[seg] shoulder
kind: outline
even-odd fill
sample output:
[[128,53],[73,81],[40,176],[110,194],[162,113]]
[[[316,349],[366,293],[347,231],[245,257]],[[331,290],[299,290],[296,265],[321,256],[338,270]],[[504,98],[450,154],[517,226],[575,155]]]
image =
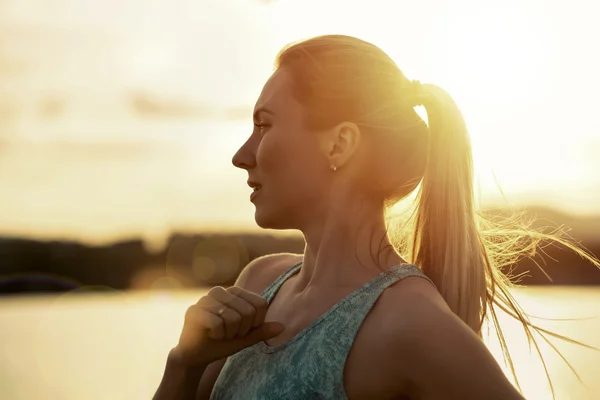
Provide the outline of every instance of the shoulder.
[[382,293],[378,315],[381,347],[387,350],[377,355],[386,369],[394,371],[388,378],[402,381],[415,392],[411,394],[421,398],[487,398],[518,399],[522,398],[507,379],[500,367],[479,336],[452,312],[435,287],[425,279],[417,277],[409,277],[391,286]]
[[389,311],[394,310],[402,314],[402,318],[386,318],[386,329],[389,329],[391,333],[405,332],[409,327],[412,329],[423,328],[422,324],[435,323],[440,315],[454,316],[447,304],[435,286],[425,278],[418,276],[409,276],[393,284],[382,293],[378,302],[380,311],[389,317]]
[[385,347],[403,355],[403,359],[407,359],[408,351],[413,351],[423,343],[429,340],[428,336],[440,329],[446,329],[448,325],[454,325],[462,322],[452,312],[434,285],[422,277],[410,276],[392,285],[382,293],[374,309],[375,317],[380,321],[379,326],[382,339],[387,342]]
[[277,253],[275,254],[270,254],[259,257],[253,260],[244,267],[237,279],[235,285],[256,293],[260,293],[265,289],[276,279],[289,268],[302,260],[302,255],[293,253]]

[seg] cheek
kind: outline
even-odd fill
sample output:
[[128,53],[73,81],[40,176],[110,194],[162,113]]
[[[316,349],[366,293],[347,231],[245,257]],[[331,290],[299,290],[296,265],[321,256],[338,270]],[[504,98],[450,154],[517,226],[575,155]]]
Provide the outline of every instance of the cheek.
[[275,168],[277,168],[280,162],[279,158],[282,151],[285,151],[285,147],[278,143],[278,140],[274,139],[268,135],[267,135],[261,139],[256,151],[256,162],[262,176],[264,174],[268,174]]
[[266,172],[273,167],[284,168],[287,170],[293,170],[296,164],[301,163],[303,164],[314,161],[316,154],[315,150],[309,140],[305,137],[306,132],[298,132],[279,130],[273,128],[263,136],[259,144],[256,153],[256,160],[260,169]]
[[257,164],[261,172],[260,175],[266,179],[275,179],[279,181],[285,181],[301,190],[307,186],[319,187],[327,170],[324,159],[319,153],[315,143],[311,142],[310,138],[301,136],[311,134],[306,132],[291,133],[286,135],[281,132],[272,131],[263,137],[257,150],[256,157]]

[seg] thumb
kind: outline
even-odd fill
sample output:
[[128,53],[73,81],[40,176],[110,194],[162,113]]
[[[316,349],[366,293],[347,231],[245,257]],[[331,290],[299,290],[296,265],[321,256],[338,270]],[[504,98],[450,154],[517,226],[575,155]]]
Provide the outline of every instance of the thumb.
[[262,324],[259,328],[261,332],[262,340],[266,340],[277,336],[283,332],[285,328],[283,324],[279,322],[267,322]]
[[282,323],[278,322],[266,322],[261,325],[250,332],[244,339],[248,346],[252,345],[261,341],[267,340],[276,336],[283,332],[285,327]]

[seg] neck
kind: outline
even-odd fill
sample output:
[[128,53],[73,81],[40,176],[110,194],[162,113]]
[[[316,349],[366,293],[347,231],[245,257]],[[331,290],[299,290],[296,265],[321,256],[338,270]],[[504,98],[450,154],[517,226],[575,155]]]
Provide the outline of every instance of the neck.
[[360,207],[353,207],[346,204],[342,207],[333,207],[321,218],[317,218],[318,222],[302,229],[306,243],[302,267],[296,279],[296,292],[303,292],[308,289],[315,288],[325,288],[329,289],[355,287],[363,283],[392,266],[400,264],[404,262],[400,255],[395,251],[387,235],[383,207],[372,206],[368,207],[363,203]]

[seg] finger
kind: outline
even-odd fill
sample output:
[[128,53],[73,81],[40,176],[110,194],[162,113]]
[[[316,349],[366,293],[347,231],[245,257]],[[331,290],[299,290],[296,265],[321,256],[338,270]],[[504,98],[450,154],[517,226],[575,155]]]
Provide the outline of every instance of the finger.
[[236,300],[238,297],[230,293],[222,287],[216,286],[211,289],[208,293],[207,296],[221,303],[231,307],[230,303]]
[[255,328],[261,325],[264,321],[266,314],[268,306],[268,302],[265,297],[261,296],[257,294],[246,290],[237,286],[233,286],[226,290],[232,294],[237,296],[252,304],[255,310],[255,317],[251,328]]
[[233,348],[234,346],[236,352],[245,348],[253,345],[261,341],[265,341],[278,335],[284,330],[283,324],[276,322],[268,322],[263,324],[259,327],[251,330],[247,335],[241,338],[237,338],[232,342]]
[[204,310],[199,310],[199,317],[203,322],[203,326],[208,329],[208,334],[209,338],[216,340],[223,340],[225,337],[225,324],[222,318],[208,311]]
[[186,313],[186,320],[191,325],[192,331],[199,331],[192,334],[201,334],[200,331],[206,331],[209,337],[216,340],[222,340],[225,336],[225,322],[218,316],[209,311],[196,306],[191,306]]
[[221,318],[224,322],[225,328],[225,339],[228,340],[235,338],[238,333],[240,325],[242,318],[238,312],[231,308],[226,308],[224,312],[221,314]]
[[234,309],[242,316],[242,320],[240,326],[238,334],[239,337],[244,336],[253,328],[257,318],[257,310],[251,301],[255,300],[251,298],[252,294],[241,291],[239,287],[234,286],[227,289],[229,293],[237,297],[239,302],[235,301],[231,303]]
[[223,304],[214,298],[207,295],[204,295],[206,296],[201,297],[196,304],[198,306],[204,309],[210,310],[215,309],[217,309]]
[[224,306],[231,309],[231,298],[226,295],[216,294],[216,292],[211,290],[210,295],[203,296],[197,303],[197,307],[198,306],[215,314],[220,316],[219,312]]
[[[242,336],[248,333],[248,331],[252,328],[255,318],[256,310],[253,305],[242,298],[234,295],[227,290],[216,290],[213,294],[214,298],[238,313],[240,317],[238,328],[237,336]],[[229,317],[233,318],[232,313],[228,313]]]
[[241,317],[236,310],[231,308],[226,304],[224,304],[213,297],[206,295],[198,301],[197,306],[206,312],[209,312],[222,321],[224,332],[222,339],[230,339],[236,336],[238,332],[241,319]]

